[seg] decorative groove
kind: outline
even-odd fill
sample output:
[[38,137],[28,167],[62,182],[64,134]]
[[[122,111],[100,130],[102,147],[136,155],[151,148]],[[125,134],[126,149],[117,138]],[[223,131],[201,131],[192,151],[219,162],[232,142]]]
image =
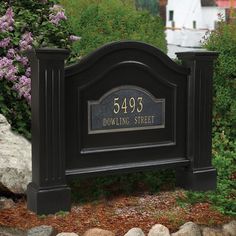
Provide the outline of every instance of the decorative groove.
[[61,71],[62,70],[58,69],[58,145],[59,143],[58,148],[58,180],[61,180],[62,170],[62,144],[63,146],[62,139],[61,130],[63,119],[61,121],[61,107],[63,104],[61,102],[62,95],[61,92],[61,86],[62,80],[61,75]]
[[48,141],[48,110],[48,93],[47,95],[48,86],[47,82],[48,78],[48,71],[46,68],[44,74],[44,78],[45,88],[44,93],[45,99],[44,97],[45,114],[45,141],[44,146],[46,162],[45,160],[46,167],[45,165],[46,172],[45,177],[45,182],[48,182],[49,176],[49,171],[48,154],[48,147],[47,149]]
[[48,130],[49,128],[48,133],[49,136],[47,145],[48,147],[49,152],[48,153],[48,163],[50,172],[49,173],[49,183],[53,182],[52,181],[53,169],[53,165],[52,161],[53,158],[52,147],[53,149],[52,144],[53,140],[52,133],[53,128],[52,125],[52,69],[51,67],[48,74],[49,76],[47,77],[49,77],[47,82],[48,84],[48,91],[47,89],[48,97],[48,102],[49,106],[48,113],[48,126],[49,124]]
[[56,139],[55,132],[55,123],[57,122],[55,118],[55,102],[54,104],[55,96],[55,82],[54,73],[54,69],[52,68],[51,74],[52,78],[51,79],[52,83],[51,88],[52,99],[51,100],[52,104],[51,108],[52,114],[51,124],[52,130],[52,148],[51,146],[52,154],[52,164],[51,168],[52,172],[52,181],[54,181],[56,176],[55,177],[56,167],[57,167],[55,161],[56,161],[55,158],[56,153],[55,152],[57,147],[56,146],[56,142],[55,144]]

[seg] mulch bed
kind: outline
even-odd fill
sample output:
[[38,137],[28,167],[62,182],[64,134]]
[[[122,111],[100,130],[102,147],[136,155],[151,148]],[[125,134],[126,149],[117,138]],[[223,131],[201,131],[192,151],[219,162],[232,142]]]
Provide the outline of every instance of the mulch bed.
[[60,212],[54,215],[44,216],[39,216],[27,210],[26,206],[26,202],[22,200],[16,203],[14,207],[0,211],[0,226],[7,226],[25,230],[40,225],[50,225],[57,229],[60,232],[75,232],[80,235],[90,228],[97,227],[113,231],[118,236],[122,236],[130,229],[134,227],[141,227],[146,234],[152,226],[157,223],[162,224],[169,228],[171,232],[177,231],[180,225],[181,225],[188,221],[192,221],[200,225],[217,226],[227,223],[234,218],[223,215],[212,207],[209,203],[200,203],[193,205],[187,205],[180,207],[176,199],[180,197],[184,197],[184,191],[168,192],[162,192],[154,195],[148,194],[133,196],[124,196],[114,197],[111,199],[104,199],[90,203],[73,204],[72,209],[70,213]]

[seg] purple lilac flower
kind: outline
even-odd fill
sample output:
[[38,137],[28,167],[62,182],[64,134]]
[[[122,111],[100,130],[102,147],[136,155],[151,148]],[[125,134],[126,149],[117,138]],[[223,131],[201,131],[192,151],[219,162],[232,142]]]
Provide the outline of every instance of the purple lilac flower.
[[13,61],[12,59],[8,59],[7,57],[2,57],[4,58],[0,58],[0,71],[1,71],[0,75],[0,79],[2,79],[4,76],[7,80],[11,81],[15,81],[17,78],[16,74],[18,71],[16,67],[14,66]]
[[31,81],[29,77],[28,79],[28,77],[24,75],[20,77],[13,87],[14,90],[16,90],[19,96],[20,97],[24,97],[27,101],[29,104],[31,101],[31,93],[30,95],[31,89]]
[[0,41],[0,48],[5,48],[9,46],[11,40],[10,37],[6,37],[8,38],[4,38],[4,39]]
[[28,58],[26,57],[21,56],[17,54],[15,56],[15,60],[19,62],[24,66],[26,66],[24,67],[28,66]]
[[31,67],[28,67],[26,70],[25,75],[28,77],[32,76],[31,75]]
[[72,34],[69,38],[70,40],[74,42],[74,41],[78,41],[81,40],[81,37],[73,35]]
[[16,53],[14,49],[12,48],[10,48],[7,53],[7,58],[10,59],[14,59],[16,55]]
[[20,51],[24,51],[27,50],[32,49],[32,44],[33,40],[32,33],[30,32],[25,32],[27,33],[23,34],[19,44],[20,48]]
[[26,57],[21,57],[20,62],[21,62],[23,66],[27,66],[28,64],[28,58]]
[[50,22],[56,25],[58,25],[61,20],[67,20],[67,16],[66,18],[63,7],[59,5],[56,4],[51,8],[50,9],[52,13],[49,16],[49,18]]
[[24,96],[28,103],[29,104],[31,105],[31,94],[28,94],[24,95]]
[[0,18],[0,32],[13,31],[14,15],[13,9],[11,8],[12,7],[8,8],[5,15]]
[[61,12],[57,12],[56,15],[52,14],[49,15],[49,18],[50,22],[56,25],[58,25],[61,20],[66,20],[67,18],[64,13],[63,11],[59,11]]
[[17,70],[16,67],[12,66],[12,68],[11,66],[7,72],[6,71],[5,78],[10,81],[15,81],[17,79],[16,72],[17,74]]
[[30,84],[30,79],[24,75],[19,78],[19,83],[23,86]]

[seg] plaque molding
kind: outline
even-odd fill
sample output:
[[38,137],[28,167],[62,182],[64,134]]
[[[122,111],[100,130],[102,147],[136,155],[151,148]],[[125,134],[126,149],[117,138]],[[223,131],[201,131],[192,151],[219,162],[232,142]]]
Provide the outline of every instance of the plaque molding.
[[[88,101],[88,134],[95,134],[123,132],[135,131],[142,130],[158,129],[165,128],[165,99],[163,98],[156,98],[153,94],[148,91],[147,90],[135,85],[123,85],[114,88],[110,90],[103,95],[97,100],[92,101]],[[91,128],[91,106],[94,105],[98,105],[111,94],[123,89],[127,89],[125,90],[131,89],[136,90],[145,94],[155,103],[161,103],[162,109],[162,120],[161,125],[156,125],[150,126],[122,128],[111,129],[93,130]]]

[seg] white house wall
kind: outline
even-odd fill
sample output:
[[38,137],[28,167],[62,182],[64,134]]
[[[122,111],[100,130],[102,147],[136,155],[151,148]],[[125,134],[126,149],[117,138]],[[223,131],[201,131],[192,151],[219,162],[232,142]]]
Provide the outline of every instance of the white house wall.
[[204,21],[203,28],[209,29],[210,30],[214,30],[215,28],[215,22],[219,21],[219,14],[225,21],[225,9],[220,8],[216,7],[203,7],[202,10],[202,16]]
[[175,28],[193,28],[193,21],[197,21],[200,27],[201,23],[202,25],[201,18],[202,20],[201,13],[201,7],[200,0],[169,0],[167,6],[167,27],[172,27],[172,23],[169,19],[169,13],[172,9],[174,12],[174,16]]
[[[167,26],[166,35],[168,44],[172,44],[177,45],[184,47],[201,47],[201,42],[203,38],[207,31],[215,29],[215,22],[218,21],[218,15],[219,13],[225,16],[225,10],[217,7],[201,7],[201,0],[169,0],[167,6],[167,11],[166,28]],[[169,19],[170,11],[174,12],[173,18],[174,24]],[[196,27],[194,30],[194,20],[196,23]]]

